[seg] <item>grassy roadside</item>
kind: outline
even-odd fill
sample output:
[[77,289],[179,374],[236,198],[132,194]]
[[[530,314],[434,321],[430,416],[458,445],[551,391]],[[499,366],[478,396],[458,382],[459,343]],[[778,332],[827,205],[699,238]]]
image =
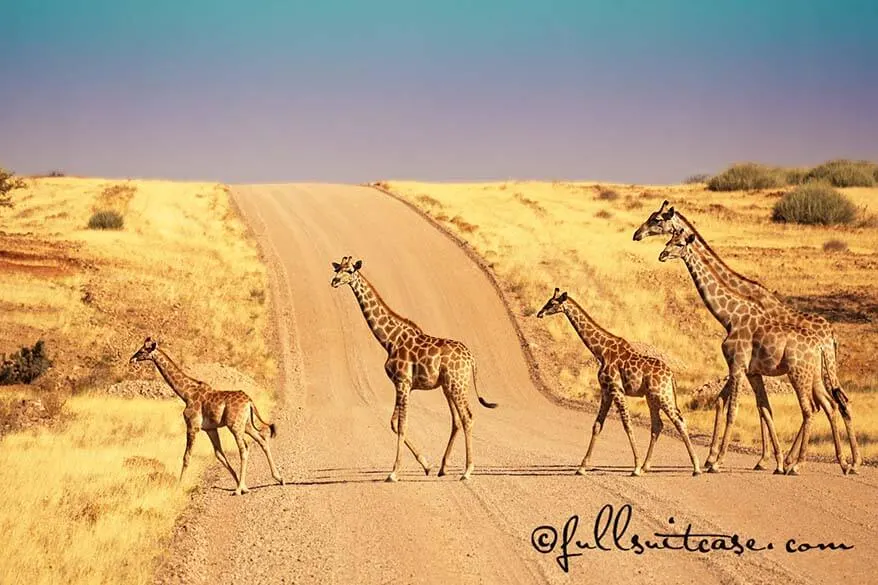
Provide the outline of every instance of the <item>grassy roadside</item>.
[[[878,286],[873,277],[878,264],[878,232],[872,221],[848,228],[810,227],[770,223],[771,208],[785,190],[714,193],[700,185],[656,186],[523,182],[465,184],[390,182],[381,185],[423,211],[472,246],[494,271],[546,382],[562,396],[594,402],[597,392],[596,365],[564,318],[536,319],[534,315],[556,286],[568,291],[603,326],[629,340],[648,343],[664,354],[675,370],[689,425],[704,435],[712,430],[712,413],[695,391],[707,382],[714,384],[727,373],[719,348],[724,332],[703,306],[681,262],[658,263],[657,257],[665,241],[659,237],[633,243],[633,231],[666,197],[687,215],[732,267],[786,296],[799,309],[825,314],[834,323],[841,345],[840,361],[842,381],[853,397],[860,441],[867,458],[878,458],[878,358],[872,349],[878,341]],[[797,403],[788,387],[772,384],[777,393],[771,395],[780,437],[788,446],[801,420]],[[743,398],[735,440],[750,447],[761,440],[752,398]],[[878,188],[843,189],[867,217],[878,212]],[[828,423],[821,416],[812,435],[812,453],[833,454]],[[647,412],[641,401],[631,401],[642,415]]]
[[[215,184],[61,178],[28,179],[26,189],[14,191],[15,208],[0,210],[0,352],[9,353],[43,338],[54,366],[40,386],[0,387],[0,405],[8,409],[23,400],[58,405],[52,423],[11,430],[0,439],[0,460],[10,493],[0,505],[0,547],[9,552],[0,561],[0,582],[53,583],[149,583],[154,562],[205,466],[214,460],[208,442],[201,436],[183,487],[176,485],[185,440],[179,399],[138,397],[137,386],[158,379],[151,365],[133,368],[126,362],[147,334],[161,339],[167,351],[184,368],[222,389],[239,388],[249,391],[264,413],[272,407],[270,387],[275,368],[267,347],[266,273],[256,248],[233,210],[227,189]],[[91,230],[86,227],[94,212],[112,210],[124,218],[122,230]],[[235,377],[218,373],[217,363],[234,368]],[[127,385],[130,391],[123,398],[112,391]]]

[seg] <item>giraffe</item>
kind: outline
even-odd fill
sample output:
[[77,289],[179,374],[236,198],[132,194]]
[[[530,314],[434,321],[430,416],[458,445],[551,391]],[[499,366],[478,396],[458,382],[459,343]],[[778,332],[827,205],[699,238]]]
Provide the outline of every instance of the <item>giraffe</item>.
[[[262,434],[267,428],[273,438],[276,434],[276,425],[264,422],[253,402],[244,391],[213,391],[209,385],[186,375],[157,344],[151,337],[146,337],[142,346],[128,361],[132,364],[143,361],[152,361],[166,382],[185,403],[183,414],[187,430],[187,438],[180,478],[181,482],[189,463],[192,448],[199,429],[205,431],[213,444],[215,456],[230,473],[237,485],[233,495],[241,495],[249,491],[246,485],[246,472],[249,450],[244,434],[249,435],[262,449],[268,461],[272,476],[280,485],[284,484],[273,459],[267,439]],[[238,445],[240,456],[240,473],[236,474],[223,451],[218,430],[224,426],[228,427]],[[261,430],[257,427],[256,419],[264,425]]]
[[[678,212],[665,199],[659,209],[651,214],[647,219],[634,233],[633,240],[638,241],[645,237],[663,234],[673,236],[676,231],[682,230],[697,236],[691,246],[700,250],[706,263],[722,282],[736,294],[748,297],[758,302],[770,317],[790,322],[815,333],[821,341],[821,349],[825,363],[823,370],[824,384],[830,391],[842,414],[854,459],[852,468],[855,472],[861,460],[849,408],[849,398],[841,387],[837,373],[837,357],[838,343],[831,324],[822,316],[801,312],[789,306],[758,282],[745,277],[732,269],[720,258],[694,226],[682,213]],[[762,454],[755,467],[756,471],[764,469],[768,458],[768,430],[763,418],[761,425],[762,441]],[[761,377],[748,378],[752,384],[762,385]]]
[[[721,347],[729,369],[729,379],[717,398],[715,424],[707,463],[708,471],[718,472],[727,449],[737,409],[737,397],[744,379],[748,377],[757,391],[757,409],[767,427],[777,463],[775,473],[783,473],[785,464],[787,474],[797,475],[806,458],[812,416],[817,409],[824,409],[830,424],[837,458],[843,473],[856,472],[857,453],[852,452],[853,462],[849,467],[844,458],[834,415],[835,406],[823,383],[822,369],[825,365],[820,338],[815,332],[786,321],[774,318],[754,299],[736,294],[721,281],[704,258],[704,251],[692,245],[697,239],[694,234],[682,230],[675,232],[659,256],[660,262],[679,258],[683,260],[705,305],[723,325],[728,334]],[[781,460],[781,453],[761,376],[779,376],[787,374],[798,398],[803,420],[793,444],[785,459]],[[726,413],[725,429],[720,443],[719,429],[724,409]]]
[[362,260],[353,260],[351,256],[344,256],[339,263],[332,262],[334,274],[330,284],[334,289],[346,284],[350,286],[372,333],[388,355],[383,369],[396,388],[395,408],[390,423],[391,430],[398,436],[395,462],[386,482],[397,482],[403,443],[408,448],[428,476],[431,469],[426,459],[406,436],[406,414],[410,390],[431,390],[441,386],[448,404],[452,419],[451,432],[438,474],[441,478],[446,474],[448,460],[458,431],[463,428],[466,453],[466,469],[460,480],[468,480],[474,468],[471,445],[472,415],[465,391],[471,378],[480,404],[487,408],[496,408],[497,404],[486,401],[479,395],[476,385],[476,363],[470,351],[463,343],[453,340],[434,337],[425,334],[418,325],[392,311],[361,272]]
[[[691,459],[694,477],[701,474],[699,462],[691,443],[684,420],[676,402],[675,382],[672,371],[661,359],[639,353],[625,340],[608,332],[596,323],[576,301],[565,292],[559,294],[559,288],[555,288],[552,296],[537,314],[537,318],[558,313],[564,313],[583,342],[599,362],[598,379],[601,390],[601,400],[586,453],[576,473],[581,475],[591,468],[589,464],[596,441],[603,428],[604,422],[611,405],[615,403],[634,455],[634,469],[631,475],[638,476],[649,470],[654,447],[663,429],[662,412],[670,419],[681,436]],[[651,439],[645,457],[641,466],[631,424],[625,396],[645,397],[651,416]]]

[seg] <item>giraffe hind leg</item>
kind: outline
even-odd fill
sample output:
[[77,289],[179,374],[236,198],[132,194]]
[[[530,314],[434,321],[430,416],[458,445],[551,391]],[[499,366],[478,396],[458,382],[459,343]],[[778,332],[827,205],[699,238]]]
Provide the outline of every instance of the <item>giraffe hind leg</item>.
[[661,409],[659,397],[648,394],[646,398],[649,410],[651,422],[651,427],[650,440],[644,460],[641,469],[645,474],[650,470],[653,451],[661,435],[663,428],[663,423],[660,412]]
[[220,437],[217,429],[206,429],[205,431],[210,439],[214,449],[215,456],[223,466],[232,476],[235,483],[238,484],[238,477],[228,460],[223,450]]
[[457,408],[449,392],[445,391],[446,400],[447,400],[452,419],[451,430],[447,446],[437,475],[441,477],[445,475],[448,462],[456,436],[461,426],[460,417],[457,411]]
[[284,485],[284,481],[279,472],[273,459],[268,442],[254,427],[248,425],[245,431],[259,446],[265,455],[273,478],[277,481],[279,485]]

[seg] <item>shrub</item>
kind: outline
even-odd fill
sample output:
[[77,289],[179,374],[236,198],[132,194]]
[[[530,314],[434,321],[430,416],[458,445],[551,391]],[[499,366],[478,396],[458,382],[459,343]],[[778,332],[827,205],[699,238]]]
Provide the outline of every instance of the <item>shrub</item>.
[[58,170],[53,170],[49,172],[47,176],[56,178],[59,177],[64,177],[65,175],[64,171]]
[[823,250],[826,252],[843,252],[848,250],[848,245],[844,241],[837,239],[827,240],[823,245]]
[[11,198],[11,191],[25,187],[24,181],[14,175],[14,173],[0,167],[0,207],[11,207],[13,204]]
[[810,183],[800,186],[785,195],[775,204],[772,214],[772,220],[778,222],[791,222],[805,224],[818,224],[827,225],[852,223],[856,216],[856,208],[851,200],[828,185],[819,183]]
[[115,211],[109,210],[103,210],[93,214],[89,220],[88,225],[89,229],[100,229],[104,230],[109,229],[122,229],[124,221],[122,215]]
[[867,161],[855,161],[843,159],[837,159],[826,162],[811,169],[807,175],[808,180],[818,180],[827,182],[836,187],[870,187],[875,185],[878,168],[878,164]]
[[808,180],[808,176],[809,170],[805,168],[791,168],[783,170],[784,176],[784,180],[787,185],[800,185],[806,183]]
[[47,370],[52,364],[46,353],[43,341],[39,339],[32,348],[25,346],[16,353],[8,357],[3,353],[0,369],[0,385],[21,384],[29,384]]
[[713,176],[708,182],[708,189],[714,191],[754,190],[780,187],[786,184],[786,177],[782,169],[756,163],[742,163],[733,165],[717,175]]
[[601,187],[598,194],[598,199],[608,201],[612,201],[617,200],[620,196],[618,192],[612,189]]
[[683,184],[698,184],[707,183],[710,179],[710,175],[705,173],[699,173],[688,176],[684,179]]

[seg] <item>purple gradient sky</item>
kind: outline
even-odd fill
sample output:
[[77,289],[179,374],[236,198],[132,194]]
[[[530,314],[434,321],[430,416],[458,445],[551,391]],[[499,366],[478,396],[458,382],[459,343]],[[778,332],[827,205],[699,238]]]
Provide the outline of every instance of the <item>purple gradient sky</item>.
[[54,1],[4,6],[5,30],[0,39],[0,164],[23,174],[60,169],[70,174],[259,182],[305,180],[357,182],[385,178],[433,180],[536,179],[588,179],[625,182],[676,182],[695,172],[714,172],[734,161],[753,160],[804,166],[834,157],[878,158],[878,3],[857,1],[703,3],[683,0],[663,2],[481,2],[476,9],[454,1],[424,8],[403,2],[260,3],[260,9],[229,2],[154,2],[129,5],[107,1],[66,2]]

